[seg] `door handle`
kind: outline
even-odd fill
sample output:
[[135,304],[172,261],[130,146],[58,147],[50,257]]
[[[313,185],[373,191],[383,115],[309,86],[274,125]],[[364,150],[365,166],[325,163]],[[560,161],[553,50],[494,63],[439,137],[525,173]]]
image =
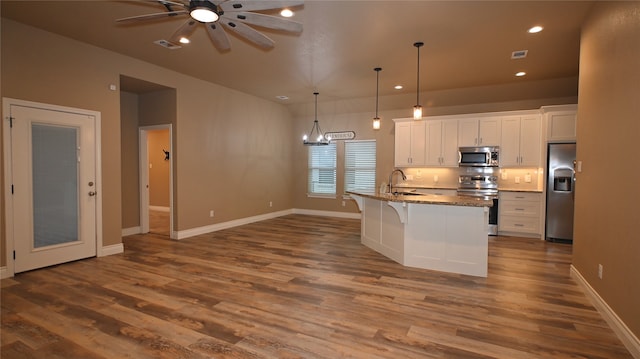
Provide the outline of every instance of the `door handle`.
[[88,194],[90,195],[88,196],[94,196],[98,193],[94,191],[90,191]]

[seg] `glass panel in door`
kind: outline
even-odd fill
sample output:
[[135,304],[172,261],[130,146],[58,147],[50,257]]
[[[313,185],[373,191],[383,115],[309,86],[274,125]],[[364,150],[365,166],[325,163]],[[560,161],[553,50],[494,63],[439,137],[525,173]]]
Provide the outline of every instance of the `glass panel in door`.
[[79,237],[78,215],[79,211],[78,192],[78,183],[79,169],[78,162],[79,134],[77,128],[32,123],[32,157],[33,203],[33,243],[34,249],[78,241]]

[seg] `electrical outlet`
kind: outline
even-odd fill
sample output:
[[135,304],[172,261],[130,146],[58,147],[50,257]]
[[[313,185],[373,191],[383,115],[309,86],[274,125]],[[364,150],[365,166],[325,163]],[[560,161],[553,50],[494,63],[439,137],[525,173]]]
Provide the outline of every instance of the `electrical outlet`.
[[507,180],[508,178],[508,173],[505,171],[504,170],[501,174],[501,179],[503,180]]
[[517,176],[515,178],[515,183],[518,184],[520,183],[520,178],[521,177]]
[[528,173],[524,176],[524,181],[527,183],[531,183],[532,179],[531,175],[532,174]]
[[343,207],[346,206],[346,202],[343,200],[341,204]]
[[434,183],[438,183],[439,181],[439,177],[438,175],[434,175],[433,177],[433,181]]
[[598,264],[598,278],[601,279],[603,278],[603,266],[602,264]]
[[210,217],[214,217],[214,210],[210,210],[209,215]]
[[269,207],[272,207],[273,205],[272,201],[269,202]]

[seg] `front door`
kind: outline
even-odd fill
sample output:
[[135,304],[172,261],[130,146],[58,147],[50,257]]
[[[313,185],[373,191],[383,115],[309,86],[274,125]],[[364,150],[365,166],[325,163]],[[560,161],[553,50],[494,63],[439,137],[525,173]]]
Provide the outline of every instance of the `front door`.
[[16,273],[89,257],[96,256],[96,145],[95,134],[96,120],[95,116],[33,105],[10,104],[9,108],[11,120],[10,136],[11,148],[10,159],[12,191],[12,220],[14,252],[14,269]]

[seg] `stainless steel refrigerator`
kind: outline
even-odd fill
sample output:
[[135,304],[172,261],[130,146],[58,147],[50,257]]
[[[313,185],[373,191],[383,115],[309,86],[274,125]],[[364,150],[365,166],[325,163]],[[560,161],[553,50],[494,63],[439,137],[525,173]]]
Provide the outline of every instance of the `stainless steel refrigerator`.
[[550,241],[573,242],[573,237],[574,194],[575,192],[575,178],[574,165],[576,157],[576,147],[575,143],[564,143],[560,144],[548,144],[546,200],[546,229],[545,238]]

